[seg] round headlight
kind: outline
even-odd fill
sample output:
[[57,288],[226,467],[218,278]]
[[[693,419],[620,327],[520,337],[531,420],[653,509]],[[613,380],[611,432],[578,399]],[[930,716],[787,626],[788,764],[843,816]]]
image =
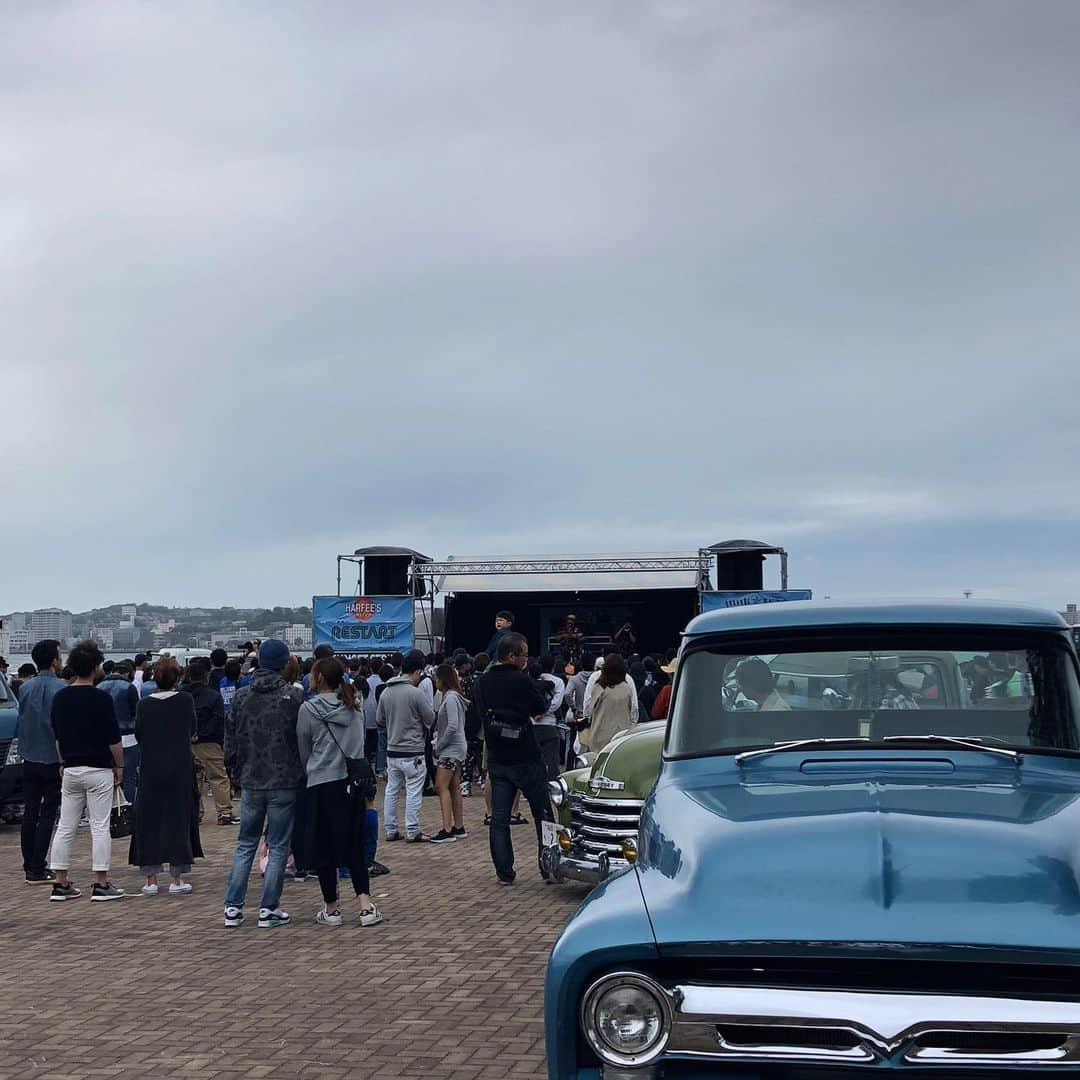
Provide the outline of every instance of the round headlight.
[[585,1034],[594,1051],[605,1063],[623,1066],[633,1066],[643,1064],[659,1055],[666,1044],[671,1027],[671,1014],[666,992],[650,979],[635,973],[618,973],[601,979],[590,988],[585,997],[582,1020]]
[[565,781],[561,777],[548,783],[550,799],[555,807],[561,807],[565,801],[566,793],[568,789]]

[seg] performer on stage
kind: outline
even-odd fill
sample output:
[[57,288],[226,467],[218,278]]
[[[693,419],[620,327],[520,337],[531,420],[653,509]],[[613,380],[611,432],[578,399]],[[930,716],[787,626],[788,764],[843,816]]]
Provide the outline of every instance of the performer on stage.
[[565,654],[569,660],[575,663],[580,659],[582,645],[584,634],[578,627],[575,615],[571,614],[566,617],[564,628],[553,636],[553,640],[563,648]]
[[619,652],[624,658],[628,657],[636,651],[637,641],[637,637],[633,630],[631,622],[628,619],[616,632],[614,636],[614,643]]

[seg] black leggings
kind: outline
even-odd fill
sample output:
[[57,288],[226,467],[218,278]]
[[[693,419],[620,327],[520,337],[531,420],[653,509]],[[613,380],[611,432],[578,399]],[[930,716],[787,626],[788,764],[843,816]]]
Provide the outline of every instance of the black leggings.
[[347,794],[345,779],[315,786],[307,792],[313,803],[312,809],[315,817],[314,867],[317,873],[324,901],[331,905],[339,899],[338,883],[339,867],[345,866],[349,869],[355,894],[369,893],[370,889],[368,866],[363,844],[363,817],[365,810],[363,803]]

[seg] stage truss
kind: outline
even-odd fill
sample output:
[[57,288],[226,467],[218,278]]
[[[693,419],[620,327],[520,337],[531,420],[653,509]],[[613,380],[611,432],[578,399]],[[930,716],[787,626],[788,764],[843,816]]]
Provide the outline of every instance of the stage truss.
[[[702,547],[696,554],[664,554],[637,556],[613,556],[482,560],[474,559],[435,561],[414,554],[408,569],[409,588],[424,617],[428,633],[416,637],[435,645],[434,624],[435,598],[442,591],[439,580],[448,576],[582,574],[674,573],[696,571],[698,597],[710,588],[710,576],[716,552]],[[767,548],[763,545],[747,550],[761,550],[763,554],[779,554],[781,559],[782,589],[787,589],[787,552],[781,548]],[[342,563],[351,563],[363,568],[364,555],[337,555],[338,572],[337,577],[338,595],[341,595]],[[362,586],[358,572],[357,595]]]

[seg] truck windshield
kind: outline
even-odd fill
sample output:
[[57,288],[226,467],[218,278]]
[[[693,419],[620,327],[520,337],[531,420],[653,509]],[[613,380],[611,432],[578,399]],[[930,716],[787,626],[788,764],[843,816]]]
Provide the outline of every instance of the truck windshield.
[[678,679],[668,745],[669,755],[736,752],[781,742],[818,738],[867,740],[883,744],[900,736],[942,735],[1028,750],[1080,750],[1080,691],[1074,662],[1063,640],[1051,634],[1011,632],[979,633],[961,630],[922,632],[907,629],[866,634],[754,642],[753,647],[737,648],[729,644],[693,649],[684,657]]

